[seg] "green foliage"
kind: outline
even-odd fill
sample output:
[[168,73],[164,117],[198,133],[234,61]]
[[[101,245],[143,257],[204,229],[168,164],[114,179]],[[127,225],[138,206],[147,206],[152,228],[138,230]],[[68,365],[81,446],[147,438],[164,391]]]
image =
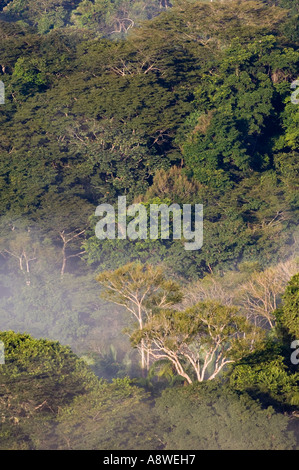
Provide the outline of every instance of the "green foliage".
[[[105,299],[117,305],[124,307],[133,320],[126,331],[133,331],[137,327],[139,331],[142,331],[145,324],[155,313],[159,309],[169,307],[179,302],[183,298],[179,286],[175,281],[166,278],[164,271],[162,267],[156,267],[148,264],[144,265],[134,262],[119,268],[112,272],[106,271],[99,274],[96,278],[103,288],[102,295]],[[141,365],[141,369],[149,368],[149,356],[145,354],[145,345],[142,338],[138,343],[140,343]]]
[[246,354],[258,340],[258,331],[242,316],[238,312],[238,308],[225,306],[217,302],[209,301],[199,303],[184,311],[179,311],[160,309],[157,314],[150,318],[141,330],[133,332],[131,340],[135,346],[144,340],[146,344],[150,354],[154,360],[168,359],[175,368],[177,374],[185,378],[189,384],[195,381],[212,380],[227,366]]
[[152,265],[143,265],[140,263],[130,263],[112,272],[103,272],[98,275],[96,279],[104,288],[103,295],[105,299],[116,303],[122,305],[129,310],[140,304],[142,309],[149,310],[156,308],[154,307],[169,306],[178,303],[182,297],[179,286],[175,281],[166,278],[162,267],[156,267]]
[[157,0],[138,0],[140,1],[124,0],[111,1],[109,0],[47,0],[46,5],[42,0],[38,0],[33,4],[28,0],[13,0],[4,8],[4,13],[9,17],[20,20],[37,28],[38,32],[42,34],[48,33],[52,30],[66,26],[78,29],[86,29],[92,31],[94,36],[112,35],[116,33],[123,35],[127,33],[129,29],[138,24],[143,20],[148,19],[158,14],[162,9],[167,8],[168,4],[167,0],[164,3]]
[[[197,122],[188,139],[183,145],[183,151],[187,165],[199,181],[210,186],[219,185],[217,175],[223,175],[223,188],[227,185],[227,175],[234,181],[239,175],[241,169],[242,175],[248,174],[248,170],[259,170],[269,168],[269,157],[271,153],[271,141],[273,137],[273,131],[277,133],[279,123],[276,116],[281,99],[277,93],[279,90],[278,83],[287,75],[293,74],[299,59],[298,53],[292,49],[282,49],[275,44],[274,36],[267,36],[246,46],[240,45],[239,40],[235,40],[230,47],[225,50],[219,65],[215,67],[213,71],[206,74],[196,93],[195,107],[197,108],[194,118]],[[268,125],[270,118],[272,123],[270,130]]]
[[282,306],[273,312],[276,318],[276,333],[281,343],[277,343],[277,338],[270,338],[262,347],[252,354],[240,361],[233,367],[233,371],[230,377],[230,383],[235,389],[249,392],[252,396],[261,398],[263,402],[272,404],[278,407],[286,407],[292,410],[292,406],[298,406],[298,388],[299,374],[296,368],[291,362],[291,341],[298,338],[298,317],[299,313],[298,296],[298,273],[290,279],[282,299]]
[[[290,90],[289,86],[297,67],[297,53],[292,46],[283,44],[277,28],[284,20],[284,12],[255,2],[195,3],[177,5],[132,31],[126,41],[93,40],[87,31],[76,32],[72,29],[55,29],[45,36],[35,34],[28,28],[2,22],[1,61],[6,84],[8,105],[1,119],[0,177],[1,195],[0,202],[4,212],[33,214],[39,220],[46,204],[52,207],[51,214],[60,212],[61,200],[73,198],[78,204],[77,219],[90,203],[90,216],[98,202],[114,202],[118,194],[126,194],[131,201],[141,195],[144,202],[154,194],[160,198],[164,178],[174,187],[167,196],[185,203],[191,190],[193,201],[205,204],[205,248],[195,253],[185,252],[181,243],[100,243],[91,236],[86,246],[89,261],[108,270],[137,259],[156,263],[162,260],[181,277],[197,277],[219,266],[228,266],[240,259],[260,259],[263,264],[285,256],[286,247],[292,239],[296,210],[297,193],[294,171],[296,167],[296,136],[296,109],[289,102]],[[161,172],[178,163],[185,165],[186,175],[183,179],[172,170],[164,177]],[[284,214],[275,225],[268,225],[278,211]],[[106,2],[107,11],[121,6],[121,1],[112,5]],[[190,178],[192,173],[206,184],[200,185]],[[41,8],[25,2],[24,8]],[[143,197],[154,181],[153,188]]]
[[161,445],[162,428],[158,416],[153,409],[149,398],[145,392],[130,383],[129,379],[114,379],[112,384],[102,384],[93,392],[86,397],[79,397],[60,414],[57,432],[61,443],[59,448],[66,448],[65,442],[67,442],[67,448],[74,450],[95,450],[99,449],[106,450],[138,450],[159,449]]
[[203,188],[199,185],[197,181],[188,179],[188,178],[181,168],[174,166],[168,170],[162,169],[156,171],[151,185],[148,190],[142,198],[145,201],[149,202],[155,198],[159,198],[161,204],[163,200],[169,199],[169,203],[186,204],[198,203],[198,199]]
[[124,0],[111,1],[103,0],[97,0],[91,1],[87,0],[83,0],[73,12],[69,22],[79,28],[86,28],[91,30],[97,35],[110,35],[124,36],[134,25],[139,25],[142,20],[149,19],[159,13],[162,7],[162,1],[159,9],[159,0],[138,0],[140,1]]
[[0,365],[1,373],[0,383],[1,449],[8,449],[110,449],[158,449],[161,444],[160,436],[162,435],[158,417],[153,410],[149,396],[141,389],[133,385],[129,379],[116,379],[110,384],[104,381],[99,382],[84,362],[76,357],[68,347],[63,347],[59,343],[34,339],[27,335],[11,332],[0,332],[0,338],[5,344],[5,364]]
[[72,9],[80,2],[77,0],[47,0],[46,3],[41,0],[37,0],[34,4],[28,0],[12,0],[4,10],[4,13],[16,20],[21,20],[30,25],[37,27],[39,33],[46,33],[55,28],[63,27],[69,20]]
[[168,433],[164,435],[167,450],[181,449],[188,450],[269,450],[295,449],[296,442],[293,432],[288,430],[289,418],[280,414],[275,413],[272,407],[264,409],[246,394],[240,394],[226,386],[220,386],[216,383],[206,383],[166,390],[157,401],[157,409],[161,417],[170,427]]
[[296,397],[298,394],[298,384],[299,376],[298,372],[291,370],[290,363],[290,358],[283,357],[287,354],[291,355],[291,351],[289,347],[284,350],[281,346],[270,342],[262,349],[249,356],[235,366],[230,378],[230,383],[236,390],[245,391],[251,394],[254,398],[258,398],[266,404],[270,404],[281,409],[286,408],[291,410],[293,405],[297,406]]
[[[298,338],[297,277],[292,279],[276,316],[281,346],[272,344],[252,355],[246,341],[236,341],[236,327],[250,338],[246,320],[231,307],[233,298],[240,302],[240,284],[251,279],[252,272],[276,265],[296,252],[298,209],[298,107],[291,103],[291,83],[298,78],[298,0],[236,1],[174,1],[172,6],[167,0],[73,0],[2,0],[0,27],[0,79],[5,83],[6,101],[0,112],[0,295],[1,329],[23,331],[68,343],[83,356],[89,367],[64,347],[55,343],[9,332],[0,334],[7,346],[7,364],[1,367],[1,446],[6,449],[69,448],[140,448],[157,449],[164,448],[288,448],[294,445],[287,418],[252,402],[244,392],[287,412],[296,411],[298,374],[290,361],[290,338]],[[178,387],[162,396],[164,424],[158,419],[148,395],[125,379],[111,383],[98,382],[87,367],[108,378],[141,375],[136,356],[122,332],[129,322],[118,306],[118,301],[131,309],[133,303],[123,299],[124,290],[143,296],[150,285],[150,290],[138,319],[152,327],[150,339],[163,339],[180,354],[192,351],[203,362],[204,348],[194,349],[198,336],[206,348],[212,345],[204,321],[216,320],[209,328],[216,332],[225,324],[223,352],[234,342],[228,359],[237,360],[242,349],[242,362],[237,362],[230,379],[239,393],[203,383],[201,388]],[[204,204],[204,245],[201,250],[186,252],[182,240],[98,240],[94,235],[94,209],[101,202],[115,203],[117,196],[125,194],[129,203],[141,201],[148,210],[150,202]],[[189,279],[197,280],[209,273],[205,296],[216,279],[221,289],[206,300],[217,302],[182,312],[158,311],[166,299],[170,306],[182,298],[174,279],[184,282],[189,299],[201,293],[196,284],[186,285]],[[153,379],[154,368],[138,382],[154,388],[179,382],[174,363],[156,363],[160,377]],[[112,297],[116,306],[101,301],[94,271],[100,272],[100,280],[117,282],[120,292]],[[216,361],[211,361],[206,378],[212,373]],[[129,324],[130,335],[136,325]]]
[[1,387],[0,399],[1,429],[1,449],[35,448],[38,446],[53,445],[53,439],[49,438],[49,442],[47,445],[47,436],[50,436],[54,418],[60,408],[70,403],[75,396],[84,395],[97,384],[97,380],[86,365],[75,356],[68,347],[63,347],[59,343],[45,340],[36,340],[25,334],[19,334],[9,331],[0,333],[0,340],[4,343],[5,351],[5,364],[0,365],[1,373],[0,379]]
[[298,339],[299,335],[299,273],[293,276],[288,284],[285,292],[283,298],[283,303],[282,307],[275,312],[276,314],[278,325],[278,330],[280,330],[286,335],[292,339]]

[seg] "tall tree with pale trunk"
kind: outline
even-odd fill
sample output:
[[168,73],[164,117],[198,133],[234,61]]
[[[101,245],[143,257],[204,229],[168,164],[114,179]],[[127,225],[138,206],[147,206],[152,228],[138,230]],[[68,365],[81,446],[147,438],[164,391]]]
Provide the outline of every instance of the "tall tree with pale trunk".
[[[129,312],[137,323],[138,330],[143,330],[145,323],[152,319],[157,309],[168,308],[181,301],[182,295],[178,284],[172,280],[166,279],[164,271],[162,267],[157,267],[148,264],[144,265],[138,262],[132,262],[114,271],[105,271],[97,276],[97,281],[104,287],[102,295],[105,299],[123,307]],[[148,369],[150,355],[148,346],[145,339],[141,339],[137,346],[141,356],[141,366],[143,370]]]
[[217,302],[208,301],[199,303],[184,311],[178,311],[167,309],[162,310],[147,323],[142,331],[135,331],[131,337],[133,344],[137,344],[142,341],[149,347],[148,351],[155,361],[168,359],[173,365],[178,375],[182,376],[190,385],[195,381],[201,382],[205,380],[212,380],[229,364],[233,363],[240,359],[254,348],[261,334],[244,316],[240,315],[237,308],[222,305]]

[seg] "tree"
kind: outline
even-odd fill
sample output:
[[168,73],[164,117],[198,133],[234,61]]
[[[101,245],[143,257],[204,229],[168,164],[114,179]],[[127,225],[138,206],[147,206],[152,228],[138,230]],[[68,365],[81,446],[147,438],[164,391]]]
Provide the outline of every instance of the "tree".
[[277,324],[278,330],[282,330],[282,331],[293,339],[299,339],[299,273],[291,278],[287,285],[284,295],[282,296],[283,304],[275,313],[277,320],[278,326]]
[[[163,268],[150,265],[143,265],[137,262],[133,262],[119,268],[112,272],[107,271],[99,274],[96,279],[104,288],[102,295],[105,299],[123,307],[128,311],[136,322],[140,331],[143,329],[145,322],[154,316],[155,309],[166,308],[180,301],[181,295],[179,287],[177,283],[171,280],[167,280],[164,275]],[[149,355],[145,356],[145,342],[142,338],[138,346],[141,356],[141,367],[144,369],[149,367]]]
[[71,23],[80,28],[86,28],[92,30],[96,36],[112,36],[122,37],[128,33],[128,31],[136,25],[139,25],[142,20],[149,19],[159,13],[162,8],[167,8],[168,4],[167,0],[159,3],[157,0],[138,0],[140,1],[124,0],[111,1],[95,0],[92,2],[88,0],[84,0],[78,4],[77,8],[73,10],[71,18]]
[[153,403],[148,393],[135,385],[127,378],[122,380],[116,379],[109,383],[96,377],[85,362],[72,353],[69,347],[62,346],[58,342],[48,341],[44,339],[38,340],[26,334],[17,334],[11,331],[0,332],[0,339],[5,345],[5,364],[0,365],[0,412],[1,426],[0,430],[1,450],[13,450],[102,449],[158,449],[163,447],[162,437],[163,429],[158,416],[153,409]]
[[112,383],[102,382],[90,393],[84,396],[79,396],[68,406],[61,410],[58,420],[57,432],[58,449],[85,450],[148,450],[152,449],[157,450],[163,448],[162,434],[165,426],[160,423],[159,417],[153,408],[153,403],[148,393],[135,385],[126,377],[125,379],[113,379]]
[[53,433],[53,425],[59,409],[71,402],[75,396],[83,395],[94,388],[98,381],[86,364],[73,354],[69,347],[62,346],[57,342],[35,339],[26,334],[18,334],[11,331],[0,332],[0,340],[4,343],[5,351],[5,364],[0,365],[0,383],[1,449],[27,449],[46,446],[50,448],[56,442]]
[[173,165],[169,170],[162,169],[158,169],[154,175],[152,184],[144,195],[139,196],[138,200],[148,201],[155,198],[162,200],[168,199],[172,203],[184,204],[191,203],[198,203],[199,201],[201,189],[204,192],[204,188],[196,181],[187,177],[182,168]]
[[[279,109],[284,98],[284,88],[282,84],[287,78],[291,79],[296,69],[299,53],[291,48],[286,49],[276,45],[274,36],[270,35],[257,39],[248,45],[241,45],[239,40],[233,41],[222,57],[220,62],[208,71],[195,94],[195,111],[188,119],[191,130],[181,145],[184,156],[184,160],[196,179],[211,186],[229,188],[233,182],[254,170],[260,171],[269,168],[269,156],[273,151],[273,137],[277,134],[278,128],[270,125]],[[290,140],[295,138],[294,133],[290,131],[285,138]]]
[[37,260],[37,253],[41,248],[37,242],[30,237],[30,231],[28,228],[27,232],[19,233],[11,237],[8,246],[3,243],[3,239],[1,244],[0,253],[4,258],[9,256],[15,259],[17,263],[19,270],[22,274],[27,285],[30,286],[31,280],[31,264]]
[[143,340],[148,352],[155,360],[168,359],[173,365],[178,375],[184,377],[189,384],[195,381],[213,380],[228,364],[233,363],[249,352],[253,347],[254,343],[258,338],[258,334],[235,307],[228,307],[212,301],[199,303],[185,311],[162,310],[147,321],[143,329],[134,332],[131,337],[133,344],[137,344]]
[[249,281],[245,282],[241,289],[243,296],[242,304],[244,309],[248,316],[256,321],[261,321],[272,328],[274,328],[275,317],[274,313],[277,308],[284,289],[291,276],[297,271],[297,264],[295,260],[291,260],[284,263],[279,263],[276,267],[271,267],[262,272],[253,274]]
[[274,406],[277,410],[292,412],[296,413],[299,402],[298,386],[299,374],[296,369],[290,363],[290,354],[291,356],[290,344],[286,345],[278,344],[277,339],[274,341],[269,340],[264,343],[255,351],[234,364],[233,369],[229,377],[229,383],[235,390],[248,392],[255,399],[259,399],[264,406]]
[[254,400],[246,393],[238,393],[229,386],[221,385],[216,381],[165,390],[156,403],[156,408],[162,420],[167,426],[167,432],[163,435],[166,443],[166,450],[180,449],[185,450],[269,450],[296,449],[296,439],[294,433],[290,429],[291,420],[287,416],[275,412],[272,407],[262,407],[260,403]]
[[69,20],[70,14],[72,10],[79,2],[79,0],[37,0],[34,4],[27,0],[12,0],[7,6],[4,11],[4,14],[12,15],[16,20],[20,19],[30,25],[37,26],[39,33],[46,33],[55,28],[63,27]]

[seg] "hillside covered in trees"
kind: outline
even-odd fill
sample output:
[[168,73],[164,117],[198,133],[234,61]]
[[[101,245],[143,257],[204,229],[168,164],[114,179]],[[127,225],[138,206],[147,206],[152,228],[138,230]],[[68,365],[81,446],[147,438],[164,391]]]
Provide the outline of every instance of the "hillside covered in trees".
[[[153,449],[299,449],[299,367],[299,262],[298,243],[299,93],[299,0],[227,0],[220,1],[176,0],[0,0],[0,79],[5,87],[5,103],[0,105],[0,341],[4,349],[5,363],[0,364],[0,449]],[[198,250],[184,250],[184,241],[170,233],[169,239],[99,239],[94,232],[98,218],[94,212],[99,204],[117,204],[118,196],[126,196],[128,204],[140,203],[148,213],[151,204],[203,204],[203,247]]]

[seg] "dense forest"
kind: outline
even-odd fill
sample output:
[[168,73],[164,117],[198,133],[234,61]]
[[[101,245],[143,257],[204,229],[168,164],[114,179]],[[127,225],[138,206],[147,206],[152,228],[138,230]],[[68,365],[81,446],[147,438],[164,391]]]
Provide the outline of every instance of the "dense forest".
[[[0,81],[5,85],[5,103],[0,105],[0,335],[5,361],[0,359],[0,449],[109,449],[191,450],[204,449],[299,449],[299,232],[298,228],[299,112],[299,0],[81,0],[0,0]],[[140,203],[147,212],[151,204],[203,204],[203,247],[198,250],[184,250],[184,241],[171,234],[168,239],[99,239],[95,233],[98,204],[116,204],[119,196],[126,196],[128,204]]]

